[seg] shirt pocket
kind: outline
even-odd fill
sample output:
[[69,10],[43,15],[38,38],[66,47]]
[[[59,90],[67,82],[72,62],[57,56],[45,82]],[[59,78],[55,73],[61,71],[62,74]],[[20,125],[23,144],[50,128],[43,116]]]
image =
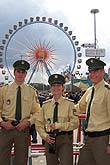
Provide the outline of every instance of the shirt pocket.
[[14,95],[10,96],[12,95],[6,95],[4,98],[4,100],[3,109],[7,110],[7,111],[11,109],[16,105],[13,104],[17,104],[15,102],[15,96]]
[[29,113],[30,113],[32,106],[32,102],[33,102],[32,98],[28,96],[24,96],[23,99],[23,105],[22,103],[23,109],[25,109],[29,111]]
[[62,123],[70,121],[69,120],[68,108],[63,108],[63,110],[59,111],[58,114],[58,122]]

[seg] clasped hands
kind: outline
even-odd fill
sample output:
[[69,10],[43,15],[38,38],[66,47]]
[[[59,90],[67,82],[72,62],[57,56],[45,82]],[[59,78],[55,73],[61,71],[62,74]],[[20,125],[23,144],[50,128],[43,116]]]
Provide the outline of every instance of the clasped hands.
[[[55,142],[55,137],[53,137],[48,134],[46,137],[45,141],[50,144],[54,144]],[[50,133],[51,131],[52,133],[55,129],[55,123],[51,123],[53,124],[49,124]]]
[[24,130],[26,128],[30,125],[30,122],[26,120],[22,120],[19,122],[20,123],[15,126],[12,125],[12,121],[2,121],[1,123],[1,127],[2,127],[7,130],[12,130],[16,129],[20,131]]

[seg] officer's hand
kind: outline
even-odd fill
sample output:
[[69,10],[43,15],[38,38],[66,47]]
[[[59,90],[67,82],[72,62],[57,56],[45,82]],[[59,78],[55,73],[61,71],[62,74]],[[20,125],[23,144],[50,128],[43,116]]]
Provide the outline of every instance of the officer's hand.
[[55,143],[55,138],[50,136],[51,135],[47,135],[45,141],[50,144],[54,143],[53,144]]
[[24,120],[20,121],[20,122],[16,127],[17,130],[21,131],[28,127],[29,127],[30,123],[30,122],[26,120]]
[[11,124],[11,121],[2,121],[1,123],[1,127],[2,127],[7,130],[12,130],[16,128]]
[[54,123],[49,125],[50,129],[51,132],[52,130],[52,133],[55,129],[55,124]]

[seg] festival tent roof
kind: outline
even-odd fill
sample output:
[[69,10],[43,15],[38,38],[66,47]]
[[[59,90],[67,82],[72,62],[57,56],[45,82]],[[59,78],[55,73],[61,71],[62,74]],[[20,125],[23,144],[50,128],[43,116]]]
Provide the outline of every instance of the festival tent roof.
[[79,88],[84,91],[85,89],[86,91],[89,86],[87,83],[84,83],[81,81],[79,82],[77,82],[73,84],[75,86]]

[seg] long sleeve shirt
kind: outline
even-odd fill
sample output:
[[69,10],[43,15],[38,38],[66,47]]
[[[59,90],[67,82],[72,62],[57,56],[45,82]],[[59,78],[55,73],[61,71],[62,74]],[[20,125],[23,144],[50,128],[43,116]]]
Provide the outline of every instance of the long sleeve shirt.
[[[0,121],[4,120],[3,119],[3,118],[7,120],[15,120],[16,103],[16,97],[18,85],[14,82],[10,84],[8,84],[0,88]],[[22,103],[22,116],[21,120],[26,119],[32,124],[35,122],[36,115],[40,112],[40,107],[39,103],[36,102],[36,92],[34,88],[27,84],[23,83],[24,84],[20,85],[21,89],[21,93],[22,93],[21,97]]]
[[[78,128],[78,117],[74,116],[74,103],[71,101],[63,97],[62,97],[56,102],[60,103],[58,105],[58,122],[55,122],[55,129],[58,129],[60,133],[60,131],[68,131],[73,130],[77,128]],[[55,100],[53,99],[47,101],[43,104],[42,109],[40,115],[37,121],[36,122],[37,131],[39,132],[40,136],[44,139],[46,138],[48,130],[47,131],[48,119],[52,124],[53,122],[53,116],[55,104]]]
[[[102,131],[110,128],[110,85],[107,84],[103,79],[102,81],[97,84],[94,86],[95,90],[93,98],[91,105],[90,111],[90,115],[87,129],[85,130],[88,131],[92,132],[95,131]],[[82,97],[79,102],[77,108],[78,106],[78,111],[82,113],[87,113],[88,107],[90,101],[92,88],[91,86]]]

